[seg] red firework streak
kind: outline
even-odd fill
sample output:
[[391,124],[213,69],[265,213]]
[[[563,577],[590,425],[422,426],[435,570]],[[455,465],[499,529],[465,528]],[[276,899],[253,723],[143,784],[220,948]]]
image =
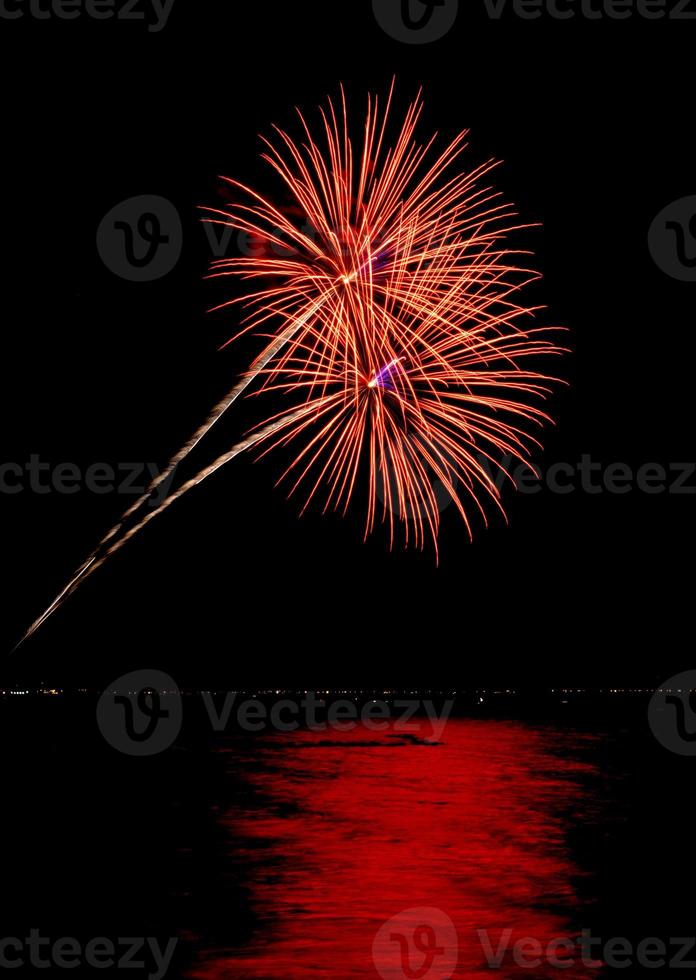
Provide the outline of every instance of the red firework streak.
[[[213,264],[212,277],[235,276],[258,285],[222,306],[241,304],[246,312],[239,333],[266,337],[266,346],[252,366],[78,570],[64,590],[24,636],[30,635],[87,576],[162,510],[244,450],[256,445],[266,452],[280,444],[294,452],[284,475],[292,492],[304,492],[305,506],[316,497],[328,508],[347,511],[366,482],[366,535],[378,521],[389,523],[392,545],[400,526],[406,544],[437,543],[441,505],[432,486],[436,480],[454,502],[471,537],[471,513],[478,510],[485,523],[487,502],[502,510],[496,472],[502,472],[502,458],[526,461],[537,440],[529,433],[550,419],[538,406],[554,379],[525,367],[528,358],[563,352],[549,337],[550,329],[532,326],[538,308],[518,303],[518,293],[540,275],[520,264],[527,253],[505,247],[509,233],[529,226],[515,223],[515,212],[487,182],[494,160],[467,171],[458,166],[468,135],[464,131],[438,152],[435,135],[423,145],[414,136],[423,105],[419,96],[409,108],[393,146],[386,141],[393,100],[393,84],[384,108],[370,97],[362,135],[354,145],[344,96],[323,108],[316,137],[300,112],[300,140],[277,128],[262,156],[282,182],[293,206],[283,209],[244,184],[225,178],[243,202],[208,211],[207,220],[248,234],[258,255],[220,259]],[[255,382],[257,395],[273,394],[283,407],[140,520],[132,517],[241,394]],[[302,228],[291,216],[304,215]]]

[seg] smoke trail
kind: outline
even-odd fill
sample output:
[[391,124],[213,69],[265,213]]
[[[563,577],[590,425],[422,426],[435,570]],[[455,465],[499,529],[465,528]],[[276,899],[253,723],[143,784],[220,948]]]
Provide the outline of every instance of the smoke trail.
[[[13,652],[38,629],[75,589],[77,585],[101,565],[107,555],[118,549],[111,550],[97,561],[100,552],[120,532],[128,518],[138,511],[154,492],[176,469],[259,374],[303,326],[314,316],[336,286],[334,285],[324,294],[312,303],[308,310],[297,319],[292,321],[253,363],[250,369],[213,409],[206,420],[171,459],[160,473],[155,476],[145,491],[123,514],[119,520],[100,541],[96,547],[74,574],[68,583],[42,614],[25,633],[14,648]],[[247,447],[247,441],[238,444],[240,448],[220,458],[227,461]],[[181,495],[181,491],[195,484],[190,481],[168,499],[172,501]],[[162,509],[161,505],[138,525],[136,530],[147,523],[150,517]],[[134,534],[135,529],[127,534],[126,540]],[[218,468],[217,464],[224,465],[217,460],[212,466]],[[203,470],[206,476],[211,474],[207,470]]]
[[56,598],[53,602],[29,628],[14,648],[14,651],[39,628],[50,616],[80,585],[154,518],[190,490],[202,482],[238,455],[258,442],[271,435],[283,426],[288,425],[305,415],[316,412],[317,404],[328,401],[328,396],[319,403],[315,402],[309,407],[305,406],[292,413],[284,415],[263,428],[247,436],[185,483],[166,499],[155,509],[149,512],[101,555],[99,553],[109,538],[104,538],[100,545]]

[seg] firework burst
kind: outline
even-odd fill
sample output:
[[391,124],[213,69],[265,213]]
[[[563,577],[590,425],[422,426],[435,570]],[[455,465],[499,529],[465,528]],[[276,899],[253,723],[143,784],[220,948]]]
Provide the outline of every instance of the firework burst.
[[[531,326],[536,309],[517,302],[518,292],[539,276],[520,262],[526,253],[505,246],[511,232],[526,227],[487,182],[494,160],[464,172],[457,165],[467,143],[465,131],[436,154],[434,138],[421,145],[414,136],[423,105],[419,98],[409,109],[394,146],[387,146],[385,136],[391,111],[391,92],[383,113],[371,99],[358,147],[351,138],[345,99],[323,111],[319,137],[315,137],[301,113],[302,143],[277,129],[263,156],[282,180],[296,212],[306,216],[302,229],[256,192],[235,181],[228,182],[248,199],[208,218],[249,234],[259,255],[215,262],[213,276],[230,275],[260,281],[258,289],[230,302],[248,307],[242,333],[266,331],[270,323],[284,325],[268,344],[276,355],[258,366],[259,393],[278,391],[291,403],[292,424],[278,415],[276,431],[260,440],[294,447],[294,457],[286,473],[293,491],[305,488],[307,501],[323,495],[324,507],[347,511],[362,482],[367,485],[366,532],[380,519],[389,522],[393,544],[397,522],[403,526],[405,542],[422,546],[428,536],[437,545],[441,505],[432,486],[436,479],[454,502],[471,534],[471,510],[485,514],[486,499],[502,510],[496,469],[503,458],[527,461],[535,440],[530,432],[549,419],[535,403],[548,392],[549,377],[524,367],[530,357],[561,352],[544,329]],[[297,416],[298,401],[305,404],[306,414]]]
[[[486,521],[487,503],[502,510],[498,478],[503,458],[527,461],[536,439],[532,433],[549,418],[538,406],[553,379],[526,366],[530,359],[561,352],[546,329],[532,326],[537,308],[522,304],[519,291],[540,276],[527,267],[526,253],[508,246],[510,234],[526,227],[488,182],[494,160],[467,171],[459,165],[468,135],[464,131],[438,151],[435,136],[423,144],[415,136],[423,105],[419,96],[409,108],[394,143],[387,138],[393,114],[393,85],[384,106],[370,97],[361,133],[353,135],[343,91],[338,105],[328,101],[315,134],[300,112],[298,140],[279,128],[264,143],[263,157],[280,179],[292,204],[283,208],[240,182],[225,177],[235,201],[224,208],[206,209],[206,220],[247,234],[256,254],[214,261],[210,276],[243,279],[245,291],[217,308],[242,307],[241,327],[230,342],[246,334],[262,338],[265,345],[253,364],[135,504],[123,516],[26,635],[34,631],[79,584],[155,516],[242,451],[255,446],[265,453],[282,445],[292,456],[283,476],[293,491],[346,513],[365,485],[366,534],[380,521],[388,522],[392,544],[402,526],[405,543],[422,547],[429,537],[437,548],[441,506],[432,485],[436,480],[455,504],[470,534],[474,511]],[[142,506],[244,391],[275,400],[273,412],[247,436],[139,520]]]

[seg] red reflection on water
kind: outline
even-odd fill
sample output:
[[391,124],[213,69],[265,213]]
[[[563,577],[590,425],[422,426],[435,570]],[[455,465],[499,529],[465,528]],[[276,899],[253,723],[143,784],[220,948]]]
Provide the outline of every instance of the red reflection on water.
[[[567,812],[581,813],[585,802],[581,777],[592,768],[558,751],[560,735],[509,722],[450,720],[438,745],[415,744],[389,732],[373,733],[360,728],[348,734],[306,732],[266,739],[247,771],[247,778],[268,802],[266,807],[236,811],[224,817],[250,874],[256,930],[243,949],[208,953],[191,976],[203,978],[255,978],[259,980],[302,980],[306,978],[441,977],[559,977],[559,966],[544,962],[532,969],[516,965],[511,955],[514,942],[530,936],[546,947],[553,938],[572,938],[583,924],[572,921],[577,902],[573,884],[580,872],[573,864],[565,842]],[[498,970],[488,967],[478,930],[485,930],[494,951],[509,929],[509,951]],[[596,977],[599,971],[582,964],[578,950],[560,974],[568,978]],[[431,909],[431,923],[409,918],[408,909]],[[373,941],[387,920],[397,916],[374,948],[379,964],[375,965]],[[448,919],[454,924],[458,945],[453,954]],[[433,733],[425,720],[420,731],[426,739]]]

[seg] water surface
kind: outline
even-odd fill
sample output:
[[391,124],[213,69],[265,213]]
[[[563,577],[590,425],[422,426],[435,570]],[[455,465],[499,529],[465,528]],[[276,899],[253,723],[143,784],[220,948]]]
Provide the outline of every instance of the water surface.
[[[222,748],[231,775],[245,790],[218,818],[228,838],[227,871],[245,881],[252,923],[237,948],[202,949],[191,975],[205,980],[227,977],[262,980],[371,977],[425,977],[558,976],[559,970],[545,961],[535,969],[517,966],[511,952],[516,941],[529,936],[546,946],[552,939],[575,937],[586,923],[581,919],[592,895],[592,874],[574,858],[568,843],[569,826],[597,817],[593,785],[599,774],[593,751],[599,736],[516,722],[451,719],[437,744],[429,744],[433,733],[427,720],[420,721],[418,734],[357,728],[349,733],[307,731],[258,739],[251,754],[232,744]],[[487,965],[481,935],[484,930],[494,951],[508,929],[508,952],[495,972]],[[600,970],[582,965],[578,953],[561,975],[570,978],[597,977]],[[414,946],[414,930],[421,928],[419,947]],[[438,949],[428,957],[429,942]]]

